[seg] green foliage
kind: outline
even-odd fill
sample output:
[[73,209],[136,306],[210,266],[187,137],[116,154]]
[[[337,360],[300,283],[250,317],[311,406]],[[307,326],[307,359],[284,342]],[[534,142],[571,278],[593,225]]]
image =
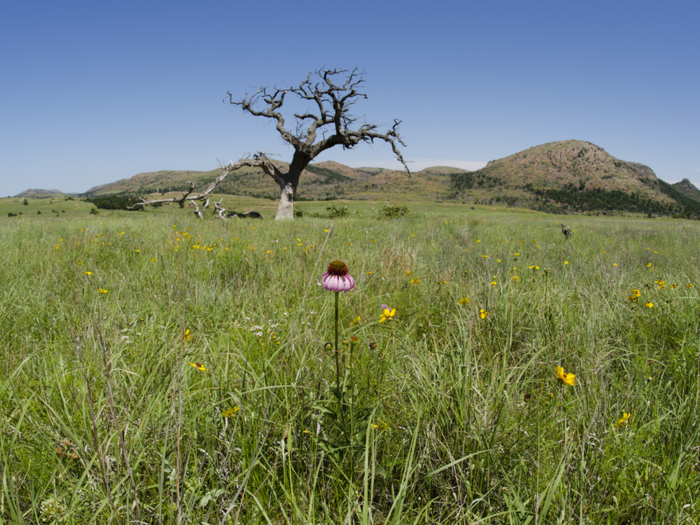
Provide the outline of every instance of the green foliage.
[[332,219],[341,218],[346,217],[349,212],[348,208],[345,206],[339,207],[341,206],[335,207],[337,206],[333,205],[325,209],[329,212],[328,217]]
[[649,213],[659,215],[669,215],[683,208],[680,204],[672,203],[663,203],[645,197],[639,194],[630,194],[619,190],[605,191],[599,188],[587,191],[580,191],[571,185],[560,190],[552,189],[536,189],[532,192],[539,198],[549,199],[560,205],[569,206],[576,211],[593,211],[597,210],[634,212],[641,213]]
[[469,189],[473,189],[475,182],[475,177],[473,173],[469,172],[463,173],[456,173],[451,175],[451,181],[452,189],[456,192],[460,192]]
[[393,219],[402,218],[409,214],[410,211],[408,207],[404,205],[384,205],[379,211],[379,216],[382,218],[386,218]]
[[[99,209],[114,210],[121,210],[134,211],[127,209],[140,201],[140,199],[134,196],[116,195],[108,195],[110,196],[91,197],[84,200],[93,204]],[[145,208],[138,206],[133,210],[141,211]]]

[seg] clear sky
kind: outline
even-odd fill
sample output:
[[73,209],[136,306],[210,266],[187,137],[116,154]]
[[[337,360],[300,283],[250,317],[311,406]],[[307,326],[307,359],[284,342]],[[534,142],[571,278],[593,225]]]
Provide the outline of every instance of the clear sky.
[[[360,0],[346,2],[268,1],[43,1],[2,1],[0,16],[0,195],[14,195],[30,187],[76,192],[143,172],[170,169],[207,170],[256,150],[279,154],[283,161],[292,156],[271,125],[221,102],[227,91],[238,97],[260,86],[299,84],[310,70],[339,67],[364,69],[368,98],[355,108],[369,122],[388,125],[397,117],[407,146],[403,151],[415,170],[432,164],[477,168],[485,163],[546,142],[571,139],[591,141],[618,158],[649,165],[660,178],[672,182],[687,178],[700,187],[700,2],[521,0],[466,1]],[[392,155],[389,147],[379,144],[347,150],[331,150],[316,160],[334,160],[355,166],[391,166]]]

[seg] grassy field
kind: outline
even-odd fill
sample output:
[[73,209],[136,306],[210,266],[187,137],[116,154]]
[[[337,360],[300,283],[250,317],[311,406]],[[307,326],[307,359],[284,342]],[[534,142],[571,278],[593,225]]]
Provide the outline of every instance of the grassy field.
[[[348,218],[271,221],[276,202],[239,199],[234,203],[263,211],[264,221],[197,219],[190,212],[173,208],[89,215],[90,203],[61,201],[67,212],[40,213],[34,200],[27,206],[1,199],[0,334],[1,470],[0,519],[3,523],[390,524],[700,523],[700,441],[699,280],[700,223],[689,221],[564,217],[469,206],[416,204],[406,219],[379,219],[380,203],[299,203],[308,214],[332,204],[349,206]],[[356,282],[354,291],[339,296],[340,347],[333,349],[335,295],[315,283],[336,258],[345,262]],[[397,312],[380,324],[383,303]],[[560,231],[560,221],[575,230],[567,241]],[[17,206],[24,215],[9,218],[7,206]],[[568,383],[557,379],[557,366],[564,368]],[[342,366],[337,389],[336,356]]]

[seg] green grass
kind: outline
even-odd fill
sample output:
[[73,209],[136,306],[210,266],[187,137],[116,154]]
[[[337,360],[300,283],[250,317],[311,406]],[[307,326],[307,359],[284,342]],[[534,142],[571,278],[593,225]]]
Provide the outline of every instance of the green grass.
[[[379,203],[351,202],[349,218],[271,221],[276,203],[236,200],[235,205],[270,206],[263,221],[195,219],[190,211],[164,207],[143,213],[111,212],[54,217],[31,214],[32,199],[23,216],[0,219],[1,258],[0,349],[1,462],[0,520],[5,523],[97,523],[448,524],[487,523],[699,523],[700,446],[697,428],[700,398],[698,268],[700,250],[698,222],[573,217],[418,203],[405,220],[378,220]],[[342,384],[336,391],[335,353],[325,344],[333,339],[334,294],[317,286],[316,280],[334,258],[346,262],[357,283],[354,291],[340,296]],[[558,383],[554,369],[559,365],[577,377],[574,387]],[[398,310],[394,319],[379,323],[383,303]],[[560,233],[560,220],[575,230],[569,241]],[[299,203],[310,211],[325,211],[325,203]],[[614,426],[624,412],[633,414],[626,424]],[[626,300],[634,288],[641,291],[636,303]]]

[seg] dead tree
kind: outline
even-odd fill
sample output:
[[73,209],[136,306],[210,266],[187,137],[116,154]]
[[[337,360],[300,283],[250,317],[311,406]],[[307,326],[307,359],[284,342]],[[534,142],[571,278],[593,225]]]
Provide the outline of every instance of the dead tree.
[[[361,143],[373,143],[377,140],[390,144],[393,152],[409,174],[408,168],[396,144],[406,147],[398,132],[399,120],[395,120],[391,128],[382,133],[378,131],[376,125],[357,122],[359,118],[352,115],[350,110],[357,101],[368,97],[360,89],[364,82],[363,73],[356,70],[331,69],[312,71],[298,87],[280,88],[258,88],[256,92],[237,101],[228,93],[224,101],[237,106],[253,116],[271,119],[282,139],[295,149],[290,165],[281,168],[272,163],[265,154],[259,152],[251,158],[245,158],[222,168],[222,172],[201,194],[195,194],[191,183],[190,191],[178,199],[143,200],[138,205],[146,205],[158,202],[192,202],[198,215],[203,216],[195,201],[205,201],[230,172],[245,166],[258,166],[280,186],[280,199],[275,219],[290,219],[294,217],[293,206],[301,173],[319,154],[335,146],[350,149]],[[288,95],[292,95],[312,108],[304,114],[294,113],[295,131],[287,130],[285,117],[279,111]],[[221,215],[218,205],[216,212]]]

